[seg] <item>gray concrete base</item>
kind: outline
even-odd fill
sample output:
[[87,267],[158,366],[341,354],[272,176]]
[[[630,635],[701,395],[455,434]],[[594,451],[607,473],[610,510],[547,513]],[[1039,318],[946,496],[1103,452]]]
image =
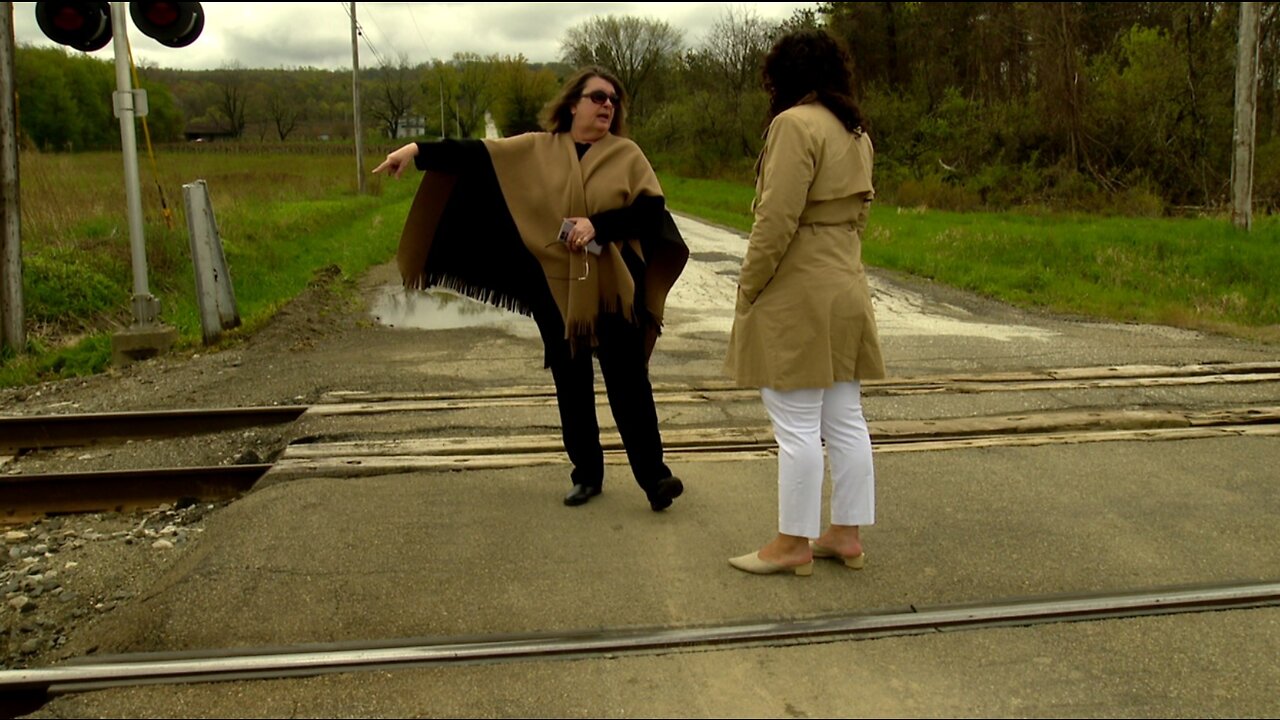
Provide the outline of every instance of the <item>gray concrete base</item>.
[[134,326],[112,335],[112,364],[116,366],[125,366],[137,361],[147,359],[168,351],[176,341],[178,335],[176,329],[161,324],[142,326]]

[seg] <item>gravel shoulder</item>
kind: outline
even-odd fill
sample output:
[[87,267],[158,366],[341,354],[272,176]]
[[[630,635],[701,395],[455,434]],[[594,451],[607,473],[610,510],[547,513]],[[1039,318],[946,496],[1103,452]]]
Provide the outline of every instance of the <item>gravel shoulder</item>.
[[[359,282],[344,280],[336,267],[320,272],[310,286],[256,333],[224,342],[221,347],[185,349],[96,376],[0,390],[0,414],[21,415],[297,404],[308,404],[330,389],[370,386],[368,377],[377,377],[376,356],[391,344],[420,342],[415,332],[385,332],[368,317],[367,295],[393,279],[393,268],[380,266]],[[196,541],[209,515],[226,504],[185,502],[132,512],[114,512],[48,517],[28,525],[3,526],[4,552],[0,569],[4,620],[0,625],[0,650],[9,669],[49,665],[65,659],[63,649],[73,635],[144,591]],[[164,440],[133,441],[27,453],[17,457],[0,456],[0,478],[45,473],[270,462],[290,441],[288,428],[267,427]],[[367,364],[351,363],[352,358],[371,358]]]

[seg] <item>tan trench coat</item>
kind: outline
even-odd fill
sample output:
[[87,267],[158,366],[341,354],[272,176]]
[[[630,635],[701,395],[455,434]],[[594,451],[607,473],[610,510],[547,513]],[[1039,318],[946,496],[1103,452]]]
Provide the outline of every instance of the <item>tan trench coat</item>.
[[882,378],[885,374],[867,280],[861,260],[861,239],[873,190],[871,180],[874,148],[866,133],[850,134],[835,116],[820,103],[806,103],[779,114],[771,123],[758,164],[753,226],[740,275],[735,317],[725,369],[740,385],[786,391],[807,388],[827,388],[836,382]]

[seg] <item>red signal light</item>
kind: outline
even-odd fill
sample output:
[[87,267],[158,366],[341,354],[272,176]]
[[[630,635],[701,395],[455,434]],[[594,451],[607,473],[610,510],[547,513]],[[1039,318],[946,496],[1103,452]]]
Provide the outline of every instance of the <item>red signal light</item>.
[[185,47],[197,39],[204,27],[204,15],[200,2],[130,2],[130,14],[135,24],[142,32],[168,47]]
[[[39,26],[46,36],[57,42],[85,52],[93,52],[106,46],[112,40],[112,25],[110,4],[106,2],[36,2],[36,15]],[[188,46],[198,38],[204,27],[204,14],[200,2],[130,2],[130,15],[139,30],[166,46],[175,48]]]
[[103,48],[110,42],[112,35],[109,4],[105,2],[36,2],[36,17],[39,26],[46,36],[57,42],[85,52],[92,52]]
[[170,27],[176,24],[179,18],[179,14],[174,3],[168,2],[151,2],[145,4],[145,9],[143,12],[148,22],[154,25],[162,27]]
[[83,15],[72,8],[63,6],[59,9],[56,15],[53,19],[53,23],[58,30],[66,32],[76,32],[81,30],[86,24],[86,20]]

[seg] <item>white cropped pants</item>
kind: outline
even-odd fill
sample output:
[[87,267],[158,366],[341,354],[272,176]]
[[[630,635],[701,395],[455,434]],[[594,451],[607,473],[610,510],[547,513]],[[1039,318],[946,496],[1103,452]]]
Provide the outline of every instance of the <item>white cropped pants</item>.
[[832,482],[830,521],[835,525],[861,526],[874,524],[874,475],[869,432],[862,408],[859,382],[837,383],[828,389],[806,389],[784,392],[762,388],[762,397],[773,426],[779,449],[779,533],[815,539],[820,535],[822,492],[824,473],[823,442],[825,438],[831,468]]

